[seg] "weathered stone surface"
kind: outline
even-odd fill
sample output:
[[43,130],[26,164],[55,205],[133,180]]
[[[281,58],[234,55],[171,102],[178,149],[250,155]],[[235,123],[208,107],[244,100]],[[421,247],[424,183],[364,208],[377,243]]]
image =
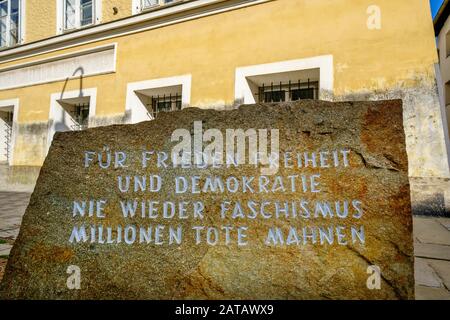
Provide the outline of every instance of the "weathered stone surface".
[[[234,111],[218,111],[191,109],[161,115],[157,120],[133,125],[120,125],[89,129],[85,131],[56,134],[24,217],[19,236],[12,250],[0,289],[0,298],[67,299],[301,299],[414,299],[412,222],[401,101],[335,103],[310,101],[288,104],[243,106]],[[192,132],[193,122],[202,120],[204,129],[279,129],[281,154],[341,150],[348,150],[349,165],[328,168],[298,167],[288,168],[282,165],[276,175],[284,178],[290,175],[320,175],[320,192],[303,191],[299,189],[282,192],[190,193],[176,194],[173,181],[176,176],[200,176],[202,182],[209,176],[227,177],[260,176],[260,168],[250,165],[227,168],[190,169],[174,168],[158,169],[154,160],[144,170],[140,164],[142,150],[170,151],[174,144],[169,138],[175,129],[186,128]],[[183,240],[181,244],[113,243],[69,243],[72,227],[84,224],[114,227],[132,225],[143,227],[162,225],[183,227]],[[189,209],[189,219],[140,218],[124,218],[118,201],[128,199],[167,201],[204,201],[204,219],[193,219]],[[224,200],[244,204],[248,201],[295,202],[300,211],[297,216],[264,218],[260,215],[255,219],[231,217],[231,211],[222,219],[220,214],[221,204]],[[247,246],[238,246],[233,232],[231,244],[226,245],[222,234],[219,246],[206,245],[203,235],[201,244],[195,244],[193,226],[229,226],[247,226]],[[164,181],[160,192],[119,192],[117,184],[117,176],[159,174]],[[106,150],[127,152],[128,168],[102,169],[96,164],[85,169],[83,161],[84,151]],[[341,208],[354,198],[361,202],[363,215],[355,218],[355,208],[351,207],[347,219],[314,214],[317,203],[340,201]],[[105,218],[72,216],[73,200],[106,199]],[[344,227],[346,245],[339,244],[333,228],[333,244],[302,237],[301,231],[339,226]],[[285,242],[291,227],[299,231],[299,244],[265,244],[269,228],[282,229]],[[67,268],[72,265],[80,266],[81,274],[81,290],[68,290],[67,285]],[[381,272],[381,289],[369,290],[367,267],[377,265]],[[349,229],[353,226],[364,226],[364,240],[352,239]],[[299,204],[303,199],[311,212],[310,218]],[[270,212],[274,212],[274,206],[268,206]]]
[[11,249],[11,245],[7,244],[0,244],[0,256],[5,256],[9,255]]
[[7,260],[1,257],[0,258],[0,281],[2,280],[6,263]]

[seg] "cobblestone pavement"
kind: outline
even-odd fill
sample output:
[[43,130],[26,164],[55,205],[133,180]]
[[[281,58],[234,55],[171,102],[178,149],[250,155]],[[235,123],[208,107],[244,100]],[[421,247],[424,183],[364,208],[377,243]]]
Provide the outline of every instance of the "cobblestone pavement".
[[0,192],[0,256],[8,255],[11,247],[18,234],[22,218],[29,201],[30,193],[8,192]]
[[31,194],[23,192],[0,192],[0,280],[2,279],[4,270],[6,265],[7,257],[9,254],[13,244],[18,235],[22,218],[28,204]]
[[[450,218],[414,217],[415,272],[416,288],[416,299],[446,299],[450,300]],[[30,193],[8,192],[0,192],[0,279],[2,278],[4,267],[12,245],[18,234],[22,217],[29,201]]]
[[431,299],[440,299],[450,300],[450,218],[414,217],[415,274],[416,288],[416,299],[420,300]]

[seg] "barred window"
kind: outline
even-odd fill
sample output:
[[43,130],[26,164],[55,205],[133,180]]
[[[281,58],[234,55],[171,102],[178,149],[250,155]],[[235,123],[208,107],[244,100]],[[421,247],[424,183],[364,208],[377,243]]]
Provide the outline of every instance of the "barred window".
[[88,128],[89,115],[90,109],[90,104],[88,103],[79,103],[81,104],[76,104],[74,105],[71,113],[73,120],[72,130],[83,130],[87,128]]
[[156,118],[160,112],[168,112],[172,111],[181,110],[182,106],[182,95],[177,93],[173,94],[152,96],[151,99],[151,105],[147,106],[147,110],[151,110],[151,115],[150,113],[151,118]]
[[258,97],[258,102],[263,103],[273,103],[289,101],[294,101],[306,99],[318,99],[319,91],[319,85],[318,81],[311,81],[308,79],[304,81],[299,80],[295,82],[290,81],[285,83],[281,82],[277,83],[276,84],[272,82],[268,85],[264,83],[258,88],[258,92],[254,94]]
[[20,0],[0,0],[0,47],[4,47],[16,45],[20,42],[20,35],[21,13]]
[[12,138],[13,116],[13,107],[2,107],[0,110],[0,162],[5,162],[9,163],[11,158],[12,150]]

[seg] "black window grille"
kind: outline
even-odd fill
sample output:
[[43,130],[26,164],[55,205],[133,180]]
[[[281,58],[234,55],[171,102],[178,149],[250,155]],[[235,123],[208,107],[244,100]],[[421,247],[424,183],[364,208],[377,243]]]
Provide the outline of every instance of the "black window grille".
[[150,98],[151,102],[148,106],[149,111],[149,116],[152,118],[156,118],[160,112],[169,112],[179,110],[181,110],[182,106],[182,95],[177,93],[176,94],[162,95],[153,96]]
[[3,146],[4,150],[4,154],[6,155],[6,160],[9,161],[11,157],[12,150],[11,149],[12,141],[12,137],[13,117],[13,112],[11,111],[7,111],[4,119],[5,125],[4,131],[5,137],[5,145]]
[[286,91],[284,90],[275,90],[273,91],[263,91],[264,102],[284,102],[286,99]]
[[71,127],[71,129],[76,131],[79,130],[83,130],[87,128],[88,128],[89,114],[90,103],[82,103],[74,105],[72,117],[73,117],[73,123]]
[[319,93],[319,81],[312,81],[311,82],[309,78],[307,81],[303,81],[299,80],[295,82],[290,81],[286,83],[280,82],[276,84],[272,82],[268,85],[264,84],[258,88],[258,92],[255,94],[258,98],[258,102],[263,103],[273,103],[289,101],[294,101],[306,99],[318,99]]

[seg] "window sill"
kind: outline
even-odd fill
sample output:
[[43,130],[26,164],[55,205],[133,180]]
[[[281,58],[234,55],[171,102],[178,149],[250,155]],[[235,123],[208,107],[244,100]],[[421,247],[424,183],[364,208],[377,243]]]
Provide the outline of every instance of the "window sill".
[[24,42],[22,41],[20,42],[19,42],[13,45],[9,45],[0,47],[0,51],[1,51],[14,48],[17,47],[18,47],[24,44]]
[[71,29],[62,29],[62,31],[60,31],[60,34],[68,34],[79,31],[81,30],[90,28],[100,24],[100,22],[95,22],[97,23],[91,23],[93,24],[86,25]]
[[162,4],[157,4],[147,7],[139,9],[141,10],[137,13],[146,13],[161,10],[175,6],[186,2],[192,1],[194,0],[179,0],[177,1],[172,2],[174,3]]
[[149,11],[154,10],[161,7],[161,6],[165,6],[163,5],[156,4],[154,5],[142,8],[141,11],[141,12],[145,12]]

